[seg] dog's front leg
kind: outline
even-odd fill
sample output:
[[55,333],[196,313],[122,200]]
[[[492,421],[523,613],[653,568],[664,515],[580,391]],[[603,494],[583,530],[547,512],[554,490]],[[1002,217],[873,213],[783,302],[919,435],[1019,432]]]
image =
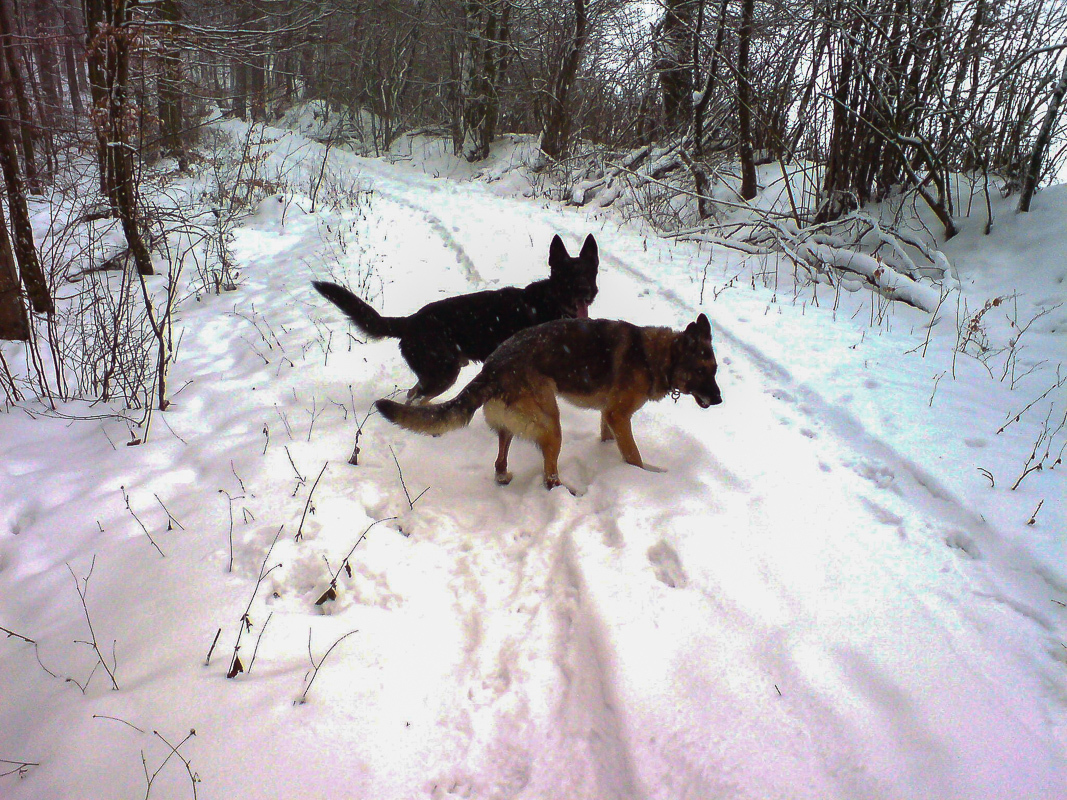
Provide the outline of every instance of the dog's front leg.
[[651,472],[665,472],[664,469],[645,463],[642,458],[632,432],[630,415],[621,412],[608,410],[604,412],[603,417],[604,424],[612,431],[621,455],[626,463],[639,467]]
[[607,418],[607,413],[602,411],[601,416],[600,436],[602,442],[614,441],[616,437],[609,424]]

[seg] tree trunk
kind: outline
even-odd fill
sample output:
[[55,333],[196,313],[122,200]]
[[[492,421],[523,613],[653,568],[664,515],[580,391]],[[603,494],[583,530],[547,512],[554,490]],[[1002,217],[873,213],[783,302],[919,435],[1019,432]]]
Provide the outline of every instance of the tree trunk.
[[507,66],[506,49],[508,45],[511,0],[468,0],[464,7],[464,44],[460,56],[460,80],[457,101],[458,125],[454,126],[454,151],[471,162],[486,159],[490,146],[496,135],[500,112],[499,86]]
[[235,118],[242,120],[248,120],[248,69],[242,58],[234,58],[231,69],[233,78],[232,101],[232,112]]
[[26,92],[19,61],[21,51],[7,0],[0,0],[0,39],[4,52],[3,56],[19,114],[13,119],[18,119],[20,126],[20,141],[27,186],[31,194],[40,195],[42,190],[37,168],[34,150],[34,117]]
[[30,331],[28,317],[21,298],[20,285],[7,227],[2,214],[0,214],[0,340],[17,340],[24,341],[29,339]]
[[60,83],[57,54],[55,46],[55,33],[60,27],[58,18],[53,7],[41,5],[31,11],[34,30],[33,35],[35,41],[33,47],[39,66],[40,78],[43,100],[39,108],[42,126],[46,132],[51,130],[62,107],[60,96]]
[[742,0],[742,15],[739,29],[738,56],[738,105],[739,151],[742,172],[741,197],[746,200],[754,198],[757,193],[757,181],[752,141],[752,119],[751,114],[753,99],[749,74],[749,58],[751,39],[753,31],[754,0]]
[[717,27],[715,44],[704,85],[693,111],[693,144],[694,154],[698,159],[703,157],[704,119],[707,107],[716,87],[718,76],[718,63],[720,58],[726,31],[726,22],[729,0],[721,0],[720,10]]
[[574,0],[575,18],[574,32],[553,85],[552,93],[548,100],[540,147],[543,154],[551,159],[557,159],[566,152],[571,134],[572,120],[568,101],[588,35],[588,22],[584,0]]
[[11,120],[15,119],[12,80],[7,59],[0,57],[0,164],[7,193],[8,207],[14,238],[11,244],[18,264],[22,282],[25,287],[33,310],[38,313],[52,313],[54,309],[46,278],[39,261],[34,242],[32,229],[26,201],[26,189],[19,170],[18,150]]
[[694,85],[691,41],[695,14],[701,0],[664,0],[664,16],[659,27],[659,35],[655,43],[656,58],[654,68],[658,74],[662,91],[665,129],[668,135],[679,135],[689,128],[692,117],[692,100]]
[[126,0],[84,0],[86,26],[89,33],[89,60],[90,82],[94,104],[93,115],[97,134],[102,193],[106,195],[113,211],[119,218],[138,272],[143,275],[154,274],[149,251],[144,241],[137,217],[133,154],[127,131],[127,103],[130,33],[128,26],[128,8]]
[[136,190],[134,175],[133,153],[126,128],[127,120],[127,90],[129,79],[129,48],[128,9],[126,0],[110,0],[113,16],[110,48],[109,68],[114,68],[107,84],[111,87],[109,113],[109,151],[112,156],[119,216],[128,246],[139,274],[145,275],[155,274],[149,251],[144,241],[137,213]]
[[77,27],[73,10],[65,4],[61,10],[62,19],[65,31],[64,54],[65,70],[71,107],[76,117],[81,117],[84,111],[81,98],[81,87],[80,70],[75,49],[75,42],[78,38]]
[[117,213],[118,205],[113,160],[109,151],[109,128],[110,108],[108,68],[110,45],[109,41],[111,37],[107,30],[109,22],[105,16],[105,0],[84,0],[83,6],[85,19],[88,80],[92,106],[90,113],[96,137],[98,165],[101,195],[106,198],[113,213]]
[[1019,212],[1029,212],[1033,196],[1041,177],[1045,157],[1065,93],[1067,93],[1067,62],[1065,62],[1061,75],[1049,100],[1044,120],[1036,138],[1024,179],[1018,208]]
[[189,165],[183,142],[183,97],[181,89],[182,75],[182,61],[181,52],[176,42],[177,27],[182,19],[181,8],[177,0],[161,0],[159,7],[160,17],[165,24],[161,31],[162,45],[160,55],[161,69],[158,81],[159,91],[159,111],[163,156],[176,158],[180,172],[187,173]]

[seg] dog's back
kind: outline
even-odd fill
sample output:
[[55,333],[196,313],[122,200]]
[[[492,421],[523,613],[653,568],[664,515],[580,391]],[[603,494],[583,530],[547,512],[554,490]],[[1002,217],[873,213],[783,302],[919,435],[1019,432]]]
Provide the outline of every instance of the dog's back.
[[425,401],[448,389],[468,361],[484,361],[503,342],[518,332],[535,325],[567,317],[588,318],[588,309],[597,294],[598,248],[594,236],[588,235],[578,256],[571,258],[559,236],[554,237],[549,249],[550,276],[522,288],[514,287],[477,292],[432,302],[408,317],[384,317],[342,287],[330,283],[314,282],[315,288],[343,311],[366,334],[373,337],[399,337],[401,353],[419,379],[408,395],[409,401]]

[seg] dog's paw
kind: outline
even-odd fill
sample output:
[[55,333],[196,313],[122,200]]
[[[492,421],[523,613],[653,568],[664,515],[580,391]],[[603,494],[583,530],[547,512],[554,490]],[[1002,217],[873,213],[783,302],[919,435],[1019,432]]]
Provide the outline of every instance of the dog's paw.
[[504,486],[510,484],[513,478],[513,473],[508,471],[506,472],[499,472],[495,474],[495,482],[499,485]]
[[668,471],[666,469],[647,463],[642,463],[642,469],[654,473],[665,473]]

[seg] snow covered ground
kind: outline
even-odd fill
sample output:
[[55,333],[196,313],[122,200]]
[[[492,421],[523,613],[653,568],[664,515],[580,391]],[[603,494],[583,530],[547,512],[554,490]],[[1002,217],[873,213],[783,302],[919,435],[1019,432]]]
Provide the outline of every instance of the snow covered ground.
[[[1063,467],[1025,473],[1032,450],[1062,452],[1067,391],[1061,383],[1067,325],[1067,185],[1043,191],[1027,217],[1000,203],[992,237],[973,218],[945,249],[961,279],[928,330],[929,314],[870,295],[793,286],[791,269],[718,248],[658,239],[614,210],[577,210],[524,195],[519,179],[466,181],[468,166],[420,156],[390,164],[332,150],[330,170],[365,191],[315,212],[299,192],[263,203],[236,233],[239,291],[186,300],[170,410],[158,417],[148,443],[128,448],[127,425],[86,405],[6,407],[0,417],[0,626],[25,638],[0,638],[0,796],[7,798],[217,798],[908,798],[1061,798],[1067,796],[1067,494]],[[724,404],[704,411],[688,398],[645,406],[633,419],[642,454],[665,474],[635,470],[599,439],[596,414],[566,406],[561,475],[579,494],[542,489],[539,454],[526,442],[513,446],[511,486],[493,484],[495,438],[482,422],[435,440],[410,434],[368,413],[373,401],[414,382],[393,341],[366,343],[309,284],[328,277],[358,288],[381,311],[399,315],[451,294],[544,277],[549,240],[558,232],[573,251],[590,231],[601,244],[600,290],[592,315],[679,328],[704,310],[712,318]],[[265,168],[289,176],[289,187],[311,186],[323,149],[277,130]],[[963,349],[968,321],[996,297]],[[226,680],[238,639],[244,673]],[[98,665],[94,635],[119,689]],[[316,605],[336,575],[336,598]],[[358,465],[347,464],[358,432]]]

